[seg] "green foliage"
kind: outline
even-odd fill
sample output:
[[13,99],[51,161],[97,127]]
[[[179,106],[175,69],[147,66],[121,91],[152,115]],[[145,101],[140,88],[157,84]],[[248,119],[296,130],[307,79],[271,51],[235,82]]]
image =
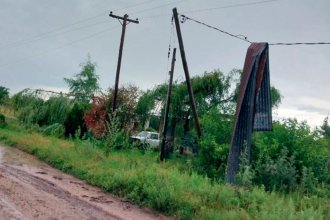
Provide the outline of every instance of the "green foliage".
[[[118,89],[118,93],[116,106],[117,106],[115,114],[116,114],[116,118],[118,119],[120,127],[128,133],[131,133],[134,129],[134,125],[136,122],[136,117],[135,113],[137,104],[137,102],[139,95],[139,88],[131,84],[126,85],[122,86]],[[112,88],[108,90],[106,106],[107,105],[108,106],[108,113],[112,114],[112,109],[110,109],[113,105],[113,96],[114,92]]]
[[155,102],[154,103],[155,98],[154,94],[152,91],[148,90],[142,94],[137,103],[135,112],[138,116],[139,121],[142,126],[143,126],[150,116],[150,113],[153,108],[154,108]]
[[[320,132],[322,136],[326,139],[327,139],[329,148],[330,146],[330,126],[328,120],[330,118],[326,117],[324,120],[324,121],[320,128]],[[330,159],[329,162],[329,163],[330,166],[330,162]],[[329,165],[329,167],[329,171],[330,169]]]
[[1,113],[0,114],[0,128],[1,128],[5,127],[7,123],[6,122],[5,116]]
[[[227,75],[218,70],[215,70],[211,72],[206,72],[201,76],[196,76],[191,79],[192,87],[199,116],[203,117],[204,114],[208,114],[212,109],[216,109],[224,115],[233,115],[235,106],[233,100],[233,93],[237,76],[237,71],[233,71]],[[190,128],[194,128],[193,123],[192,116],[186,82],[174,82],[172,91],[170,111],[170,122],[171,120],[169,131],[181,140],[189,133],[195,134]],[[165,106],[167,91],[167,84],[162,84],[157,86],[152,90],[145,92],[141,97],[137,105],[137,114],[141,124],[143,125],[146,120],[150,118],[154,109],[159,106]],[[165,110],[161,109],[161,114],[163,114]],[[181,141],[175,141],[176,144]],[[228,134],[227,130],[224,134]]]
[[42,125],[50,125],[58,123],[59,124],[64,124],[65,121],[72,106],[72,102],[67,98],[62,96],[57,96],[59,97],[51,97],[45,102],[43,106],[45,113],[45,117],[43,122]]
[[64,78],[65,82],[69,85],[70,93],[74,96],[76,101],[82,102],[89,103],[89,102],[96,92],[98,92],[100,89],[98,81],[99,77],[95,72],[96,64],[92,62],[90,57],[89,55],[87,59],[84,63],[80,64],[82,68],[80,73],[76,74],[73,78]]
[[248,158],[247,152],[245,151],[244,153],[243,151],[240,157],[240,170],[235,177],[237,184],[246,188],[251,188],[253,185],[253,180],[255,177],[255,172],[252,167]]
[[107,144],[108,148],[121,149],[126,148],[130,146],[127,135],[125,133],[122,128],[121,128],[119,119],[117,115],[115,114],[111,115],[109,115],[109,121],[107,124],[107,130],[105,138],[106,146]]
[[[85,133],[87,132],[87,128],[83,116],[84,118],[84,113],[90,106],[89,104],[83,103],[75,102],[73,106],[69,112],[66,119],[64,123],[65,131],[65,136],[69,137],[69,136],[78,138],[82,138]],[[76,132],[79,131],[78,133]]]
[[301,177],[300,190],[305,194],[312,195],[315,191],[316,190],[318,181],[314,174],[314,173],[311,168],[309,168],[303,167]]
[[296,170],[298,176],[298,180],[300,180],[300,176],[304,167],[311,168],[316,177],[322,182],[325,181],[329,181],[329,174],[326,168],[326,164],[330,151],[325,140],[320,137],[316,131],[311,131],[310,127],[304,122],[300,123],[293,119],[288,119],[281,122],[277,122],[273,124],[273,132],[263,132],[255,136],[255,145],[253,155],[253,160],[256,161],[260,158],[267,156],[272,160],[277,160],[285,147],[287,150],[287,158],[294,156],[293,164]]
[[203,134],[200,141],[199,145],[198,162],[198,169],[201,172],[205,172],[209,177],[216,178],[223,177],[228,154],[231,135],[232,120],[232,116],[223,115],[214,107],[209,113],[202,115],[201,122],[203,126]]
[[53,124],[41,129],[41,133],[45,135],[52,136],[60,138],[63,138],[64,136],[65,129],[63,125],[64,124],[56,123],[54,124]]
[[278,108],[281,103],[281,101],[283,97],[278,89],[274,88],[276,87],[271,86],[271,93],[272,107],[273,109],[276,108],[274,109]]
[[26,89],[14,95],[11,99],[13,109],[17,111],[18,118],[21,124],[28,128],[38,124],[42,124],[42,121],[44,121],[46,113],[45,108],[43,108],[44,104],[44,101],[31,91],[27,89]]
[[264,185],[267,190],[275,190],[287,192],[293,191],[297,186],[297,171],[295,165],[295,156],[288,156],[289,152],[286,148],[282,148],[277,158],[272,159],[269,155],[261,155],[256,162],[255,169],[256,174],[255,177],[255,181],[257,184]]
[[4,104],[7,99],[8,101],[9,97],[9,89],[2,86],[0,86],[0,104]]
[[273,192],[266,192],[263,188],[255,187],[246,189],[238,187],[231,187],[206,178],[193,172],[187,172],[183,169],[178,169],[180,163],[157,163],[158,153],[150,152],[142,155],[136,150],[113,150],[109,151],[108,157],[104,156],[104,150],[84,141],[80,141],[79,145],[75,147],[74,141],[65,141],[54,138],[44,137],[34,133],[27,133],[23,131],[13,130],[9,128],[1,129],[0,136],[0,141],[10,140],[25,151],[35,154],[39,158],[66,172],[74,175],[106,191],[128,199],[136,204],[153,208],[175,219],[298,219],[329,219],[330,213],[330,205],[328,198],[316,196],[309,196],[293,193],[285,195]]
[[49,126],[55,124],[64,124],[72,107],[72,102],[68,98],[61,96],[55,97],[51,97],[46,101],[38,97],[38,94],[30,90],[26,89],[14,95],[11,100],[12,102],[12,106],[16,111],[18,118],[22,124],[26,127],[32,127],[36,125],[41,126]]

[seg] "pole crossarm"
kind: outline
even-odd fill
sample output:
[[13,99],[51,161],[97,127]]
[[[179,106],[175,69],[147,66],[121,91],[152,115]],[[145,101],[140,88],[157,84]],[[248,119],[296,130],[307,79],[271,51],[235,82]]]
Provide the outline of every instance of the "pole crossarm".
[[133,20],[128,18],[129,17],[126,13],[124,16],[125,17],[118,16],[113,14],[112,11],[111,11],[109,15],[109,16],[120,20],[124,20],[126,16],[126,21],[128,22],[137,23],[138,25],[139,21],[138,19]]
[[129,17],[126,13],[123,17],[115,15],[111,12],[110,12],[109,16],[113,18],[120,20],[118,21],[123,20],[122,24],[122,30],[120,42],[118,59],[117,66],[115,83],[115,87],[113,96],[112,105],[112,110],[114,113],[117,107],[117,102],[118,90],[119,80],[121,65],[122,57],[124,42],[125,37],[126,27],[128,23],[126,22],[130,22],[138,24],[139,23],[138,19],[134,20],[130,19],[127,18]]

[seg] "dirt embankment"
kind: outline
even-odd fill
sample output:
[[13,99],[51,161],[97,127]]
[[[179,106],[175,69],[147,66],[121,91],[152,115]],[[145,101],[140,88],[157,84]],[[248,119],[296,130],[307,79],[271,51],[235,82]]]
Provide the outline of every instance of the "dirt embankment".
[[149,220],[166,219],[165,217],[147,209],[141,209],[122,199],[115,197],[103,192],[99,189],[91,186],[78,179],[54,169],[47,165],[38,161],[30,155],[14,149],[0,146],[0,220],[15,219],[43,219],[60,219],[80,220],[95,219],[120,219]]

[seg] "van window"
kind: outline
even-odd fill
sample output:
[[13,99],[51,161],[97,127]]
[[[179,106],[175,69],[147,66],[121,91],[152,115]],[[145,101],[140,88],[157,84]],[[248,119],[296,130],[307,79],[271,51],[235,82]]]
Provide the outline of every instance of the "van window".
[[158,139],[158,134],[151,134],[150,137],[150,139]]

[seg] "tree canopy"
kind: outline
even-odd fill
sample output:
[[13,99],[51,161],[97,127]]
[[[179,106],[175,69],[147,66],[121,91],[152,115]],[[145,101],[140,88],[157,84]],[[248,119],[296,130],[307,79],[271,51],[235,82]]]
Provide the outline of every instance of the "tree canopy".
[[77,74],[75,74],[73,78],[64,78],[64,81],[68,84],[70,91],[70,92],[75,98],[75,100],[85,102],[89,102],[94,95],[94,94],[101,90],[100,89],[98,81],[99,77],[96,73],[96,63],[92,62],[90,57],[89,54],[87,60],[83,63],[80,64],[81,68],[81,72]]
[[0,86],[0,104],[2,104],[6,101],[5,100],[9,98],[9,89],[2,86]]

